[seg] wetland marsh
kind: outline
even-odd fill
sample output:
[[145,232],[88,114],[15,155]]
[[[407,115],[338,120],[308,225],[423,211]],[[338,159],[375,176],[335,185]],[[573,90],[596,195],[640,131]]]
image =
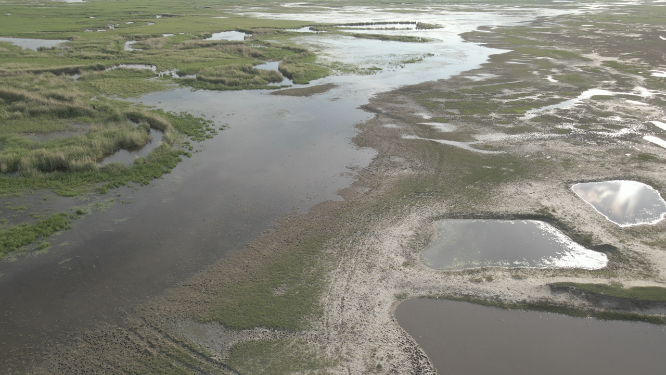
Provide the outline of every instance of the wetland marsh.
[[[596,197],[630,219],[631,226],[594,205],[592,195],[576,189],[598,181],[643,181],[655,199],[666,186],[663,149],[664,89],[660,31],[665,9],[651,3],[601,2],[537,4],[525,2],[446,3],[325,2],[284,4],[267,1],[221,5],[196,2],[111,2],[49,3],[50,8],[37,8],[20,1],[0,4],[6,27],[0,37],[68,40],[31,50],[0,41],[0,164],[1,260],[0,265],[0,368],[6,373],[84,373],[102,368],[111,373],[443,373],[495,366],[498,346],[518,364],[526,351],[538,348],[573,359],[569,362],[534,356],[529,369],[596,372],[600,347],[620,353],[604,361],[610,371],[627,365],[649,372],[666,364],[658,352],[663,336],[666,266],[663,210],[621,189],[608,199],[612,187],[593,188]],[[479,337],[477,314],[496,335],[484,342],[472,341],[468,352],[485,353],[484,359],[435,350]],[[450,261],[466,240],[477,240],[478,257],[452,267]],[[454,326],[457,336],[422,337],[409,321],[432,333]],[[444,223],[490,224],[492,230],[458,225],[451,232],[437,226]],[[428,268],[426,252],[436,247],[443,265]],[[583,331],[588,342],[578,353],[571,344]],[[502,248],[498,237],[522,243]],[[472,302],[424,300],[417,297],[435,297]],[[514,234],[505,225],[530,227]],[[609,335],[623,337],[622,343],[604,339]],[[45,21],[27,28],[36,16]],[[606,323],[595,319],[634,320]],[[426,311],[429,318],[410,319]]]

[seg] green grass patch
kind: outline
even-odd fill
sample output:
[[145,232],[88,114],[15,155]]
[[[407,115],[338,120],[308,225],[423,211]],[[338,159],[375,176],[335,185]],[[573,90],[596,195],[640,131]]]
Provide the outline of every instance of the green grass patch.
[[266,374],[275,375],[300,373],[317,374],[329,374],[325,369],[333,365],[332,361],[328,360],[323,353],[318,352],[312,344],[299,340],[285,339],[281,340],[251,341],[238,344],[234,346],[227,362],[229,366],[244,374]]
[[277,71],[257,69],[250,64],[240,65],[232,64],[210,68],[199,71],[196,79],[187,79],[183,81],[187,85],[197,88],[213,90],[248,89],[265,88],[271,84],[280,83],[283,79],[282,75]]
[[[45,219],[38,220],[33,224],[26,223],[14,226],[9,229],[0,231],[0,260],[9,252],[15,251],[26,245],[32,244],[40,238],[44,239],[55,232],[64,228],[68,225],[68,215],[65,213],[59,213]],[[45,249],[49,246],[49,242],[43,241],[37,246],[40,250]]]
[[636,157],[638,160],[645,161],[649,161],[654,160],[659,158],[655,155],[650,153],[641,153],[636,156]]
[[576,317],[588,318],[590,317],[602,320],[614,320],[637,321],[645,322],[653,324],[666,325],[666,318],[660,316],[646,315],[634,313],[584,309],[547,302],[535,302],[509,303],[482,299],[474,297],[462,296],[464,297],[447,295],[448,296],[434,296],[429,298],[443,299],[468,302],[485,306],[513,310],[521,310],[547,312],[561,314]]
[[375,34],[371,34],[355,33],[350,35],[356,38],[386,41],[406,42],[413,43],[426,43],[432,41],[427,38],[413,36],[403,35],[393,35]]
[[330,68],[315,63],[316,55],[308,51],[285,57],[279,64],[279,71],[286,77],[292,80],[297,84],[308,84],[310,81],[325,77],[330,74]]
[[567,128],[555,128],[551,130],[552,133],[557,134],[569,134],[571,131],[571,129]]
[[151,70],[143,69],[132,69],[120,68],[108,71],[84,73],[79,79],[78,87],[95,94],[102,94],[108,96],[116,96],[124,98],[133,97],[137,97],[144,94],[157,91],[165,91],[169,86],[168,81],[155,79],[158,75]]
[[614,283],[612,284],[590,284],[567,282],[556,283],[550,284],[552,288],[559,289],[575,289],[596,295],[626,299],[659,302],[666,302],[666,288],[660,287],[641,287],[623,288],[621,284]]
[[616,61],[604,61],[601,65],[612,68],[621,72],[632,74],[641,75],[650,75],[645,73],[646,69],[644,66],[638,66],[630,64],[621,63]]
[[231,329],[248,329],[256,327],[263,327],[295,331],[305,328],[307,318],[320,314],[319,298],[324,286],[324,268],[320,261],[324,239],[317,238],[297,245],[281,256],[266,263],[251,279],[223,286],[219,292],[215,307],[209,316],[203,317],[204,321],[217,321]]

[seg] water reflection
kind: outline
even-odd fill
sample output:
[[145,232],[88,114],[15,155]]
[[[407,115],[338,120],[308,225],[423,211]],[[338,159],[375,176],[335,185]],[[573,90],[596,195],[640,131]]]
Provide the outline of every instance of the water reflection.
[[52,40],[40,39],[18,38],[4,37],[0,37],[0,42],[8,42],[21,47],[30,49],[36,51],[40,47],[44,47],[48,48],[55,47],[62,43],[67,42],[67,40]]
[[436,234],[434,240],[420,255],[421,261],[430,268],[444,270],[486,267],[495,267],[570,268],[597,269],[606,267],[607,257],[603,254],[584,248],[547,223],[530,220],[468,220],[450,219],[436,222]]
[[666,343],[666,333],[662,327],[638,322],[601,321],[540,312],[507,310],[482,306],[464,302],[430,299],[411,299],[403,302],[396,308],[395,317],[402,328],[406,330],[428,356],[439,374],[661,374],[666,364],[663,348]]
[[[479,144],[483,143],[481,141],[463,142],[447,140],[437,139],[432,139],[424,138],[412,135],[403,135],[402,138],[405,139],[411,139],[426,140],[442,144],[456,147],[475,152],[487,154],[494,154],[501,153],[501,151],[493,151],[480,149],[472,147],[472,145]],[[444,129],[439,131],[445,131]]]
[[453,125],[439,122],[424,122],[420,124],[428,125],[432,127],[441,132],[451,132],[455,130],[457,126]]
[[[278,70],[280,61],[275,61],[273,62],[268,62],[261,64],[255,65],[254,68],[264,70],[271,70],[276,71],[282,75]],[[283,81],[279,83],[281,84],[279,85],[293,85],[293,81],[283,76]]]
[[117,151],[111,155],[104,158],[99,164],[103,166],[112,163],[122,163],[128,165],[132,165],[137,158],[148,156],[149,153],[160,145],[163,133],[160,131],[154,129],[150,129],[151,140],[147,142],[144,146],[133,149],[122,149]]
[[206,39],[207,40],[239,40],[241,41],[245,39],[245,33],[236,31],[227,31],[223,32],[213,33],[211,37]]
[[126,41],[123,46],[124,51],[128,51],[129,52],[139,50],[133,47],[133,45],[138,41]]
[[653,224],[662,220],[666,214],[666,203],[655,189],[645,184],[633,181],[616,180],[603,182],[581,183],[575,185],[571,188],[577,195],[591,205],[609,220],[623,227],[644,224]]

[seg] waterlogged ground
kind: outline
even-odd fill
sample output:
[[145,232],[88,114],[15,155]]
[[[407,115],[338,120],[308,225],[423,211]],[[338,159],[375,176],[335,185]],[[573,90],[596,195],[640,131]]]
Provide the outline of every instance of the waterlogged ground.
[[[377,7],[258,3],[252,8],[234,8],[214,17],[255,17],[271,22],[298,19],[313,25],[294,36],[276,33],[272,42],[305,45],[319,55],[317,62],[336,74],[273,96],[270,91],[196,91],[183,87],[144,95],[130,102],[177,112],[184,111],[212,120],[220,135],[192,146],[192,153],[170,174],[148,186],[112,189],[107,194],[62,198],[43,192],[2,198],[3,214],[11,224],[27,217],[70,209],[75,217],[71,229],[49,238],[47,248],[7,257],[0,265],[0,356],[5,372],[84,372],[105,367],[109,372],[282,373],[327,371],[333,373],[432,373],[445,371],[448,353],[433,352],[401,316],[399,301],[411,297],[436,296],[523,305],[542,310],[662,323],[664,270],[664,221],[623,228],[605,218],[570,190],[576,183],[619,180],[643,181],[658,191],[664,188],[663,149],[656,140],[663,138],[663,81],[652,72],[663,70],[659,52],[640,40],[660,43],[659,20],[653,7],[626,3],[558,3],[549,8],[504,4]],[[608,262],[605,267],[558,269],[492,267],[444,271],[425,267],[418,258],[435,237],[434,221],[449,220],[540,220],[550,223],[565,236]],[[580,321],[554,314],[554,329],[529,315],[530,322],[500,335],[501,347],[519,356],[520,342],[544,342],[532,332],[583,332]],[[557,282],[651,288],[648,301],[588,293],[555,293],[550,285]],[[640,349],[643,360],[636,368],[663,367],[662,356],[654,352],[664,333],[660,326],[626,322],[650,338],[629,348]],[[421,30],[414,24],[349,25],[338,28],[320,23],[393,22],[398,19],[443,26]],[[457,355],[460,369],[497,364],[488,357]],[[572,348],[577,336],[549,336],[550,351]],[[575,369],[596,370],[599,359],[593,354],[575,357]],[[588,319],[599,338],[613,335],[620,323],[604,324]],[[448,343],[471,339],[476,322],[455,320],[461,338]],[[452,302],[444,310],[428,312],[436,322],[455,314],[462,302]],[[163,27],[178,18],[159,15],[149,22],[160,34],[174,32]],[[508,318],[525,323],[528,312],[502,311]],[[505,322],[488,319],[488,331],[505,329]],[[479,342],[468,352],[500,345]],[[538,373],[549,359],[533,360]],[[280,63],[271,62],[259,68],[275,70]],[[602,340],[614,351],[613,340]],[[417,306],[412,316],[427,310]]]

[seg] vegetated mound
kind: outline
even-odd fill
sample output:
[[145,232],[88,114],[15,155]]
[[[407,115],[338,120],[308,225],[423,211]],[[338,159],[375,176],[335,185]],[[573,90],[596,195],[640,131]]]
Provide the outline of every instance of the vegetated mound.
[[304,88],[293,88],[280,90],[271,92],[271,95],[296,96],[302,96],[300,97],[310,96],[327,92],[337,86],[336,84],[331,83],[327,84],[318,85]]

